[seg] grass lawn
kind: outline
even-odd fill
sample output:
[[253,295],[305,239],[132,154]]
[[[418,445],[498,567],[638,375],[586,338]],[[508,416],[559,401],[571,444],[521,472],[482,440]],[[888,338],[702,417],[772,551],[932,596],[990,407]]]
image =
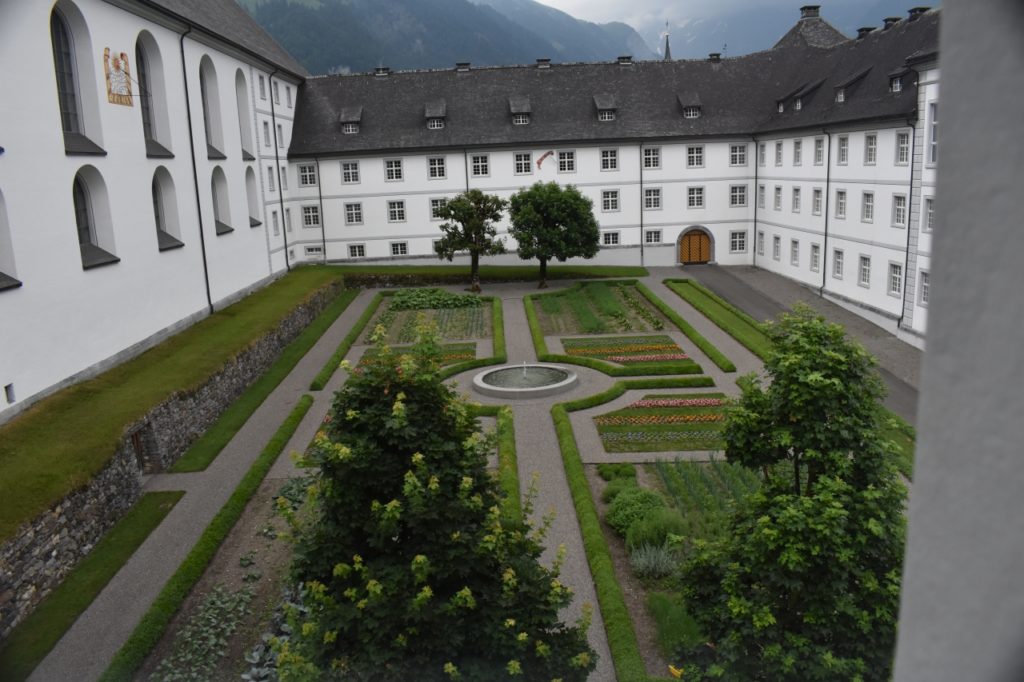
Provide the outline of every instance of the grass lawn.
[[185,493],[179,492],[157,492],[144,494],[122,520],[108,533],[51,594],[47,596],[34,612],[13,631],[0,651],[0,678],[9,682],[24,680],[45,657],[68,629],[162,520]]
[[675,373],[697,373],[699,369],[695,370],[696,365],[670,337],[662,335],[646,336],[580,338],[566,338],[561,340],[564,351],[569,357],[579,357],[592,358],[627,366],[643,367],[652,364],[676,366]]
[[698,394],[661,394],[647,395],[624,408],[593,418],[606,452],[654,452],[708,450],[721,450],[725,446],[722,430],[725,414],[724,393],[702,393]]
[[[393,266],[355,265],[341,265],[333,267],[356,283],[359,276],[375,277],[383,275],[409,277],[409,283],[447,282],[454,283],[464,282],[468,285],[470,269],[468,265],[437,265]],[[583,266],[549,265],[547,269],[547,280],[607,277],[611,278],[626,277],[642,277],[648,274],[647,268],[632,266]],[[535,264],[518,266],[494,265],[480,265],[480,281],[535,281],[539,279],[539,266]]]
[[208,317],[143,354],[92,379],[66,389],[43,400],[12,421],[0,427],[0,514],[0,541],[11,537],[19,525],[41,513],[73,490],[85,484],[109,462],[126,425],[136,421],[172,393],[198,386],[261,335],[274,328],[289,312],[321,288],[340,279],[339,269],[327,267],[302,267],[239,302]]

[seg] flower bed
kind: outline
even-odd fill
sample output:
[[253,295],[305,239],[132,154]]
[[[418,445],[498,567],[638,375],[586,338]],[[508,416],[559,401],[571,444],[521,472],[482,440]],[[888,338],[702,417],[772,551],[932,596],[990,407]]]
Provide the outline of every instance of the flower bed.
[[707,450],[721,450],[724,446],[721,427],[725,417],[726,400],[724,394],[671,395],[659,395],[646,396],[619,410],[592,418],[606,452],[653,452]]
[[571,357],[587,357],[626,365],[630,364],[687,361],[691,360],[669,336],[633,336],[631,337],[605,337],[589,339],[568,338],[561,340],[565,353]]

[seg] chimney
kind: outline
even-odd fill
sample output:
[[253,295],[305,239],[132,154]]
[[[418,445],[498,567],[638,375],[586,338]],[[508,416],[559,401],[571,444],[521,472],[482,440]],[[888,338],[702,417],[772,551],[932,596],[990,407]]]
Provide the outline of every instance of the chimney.
[[470,70],[471,62],[456,62],[456,72],[467,72]]
[[897,24],[901,21],[901,17],[887,17],[882,21],[884,21],[883,30],[887,30]]
[[633,64],[631,55],[618,56],[617,60],[618,64],[623,65],[629,65]]
[[375,68],[374,75],[378,77],[387,77],[390,72],[390,68],[385,66],[380,66]]
[[540,69],[545,69],[550,68],[550,64],[551,60],[550,58],[539,58],[536,60],[537,68]]
[[820,16],[820,5],[805,5],[800,8],[801,15],[800,19],[816,18]]
[[709,54],[708,61],[712,63],[720,63],[721,59],[721,53],[714,52]]
[[857,38],[858,40],[862,39],[874,31],[876,27],[862,27],[857,29]]
[[908,21],[914,21],[921,17],[922,15],[930,9],[930,7],[922,6],[918,6],[910,9],[908,13]]

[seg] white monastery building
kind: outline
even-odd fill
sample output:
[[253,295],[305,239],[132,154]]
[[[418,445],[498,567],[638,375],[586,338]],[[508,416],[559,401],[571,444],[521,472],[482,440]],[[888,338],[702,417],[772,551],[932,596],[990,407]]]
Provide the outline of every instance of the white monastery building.
[[[849,39],[820,18],[817,6],[804,6],[798,23],[771,49],[742,57],[636,62],[625,56],[614,62],[478,68],[462,62],[451,69],[312,77],[231,0],[63,0],[0,3],[0,59],[5,65],[0,115],[0,316],[5,331],[0,342],[0,421],[8,419],[42,396],[131,356],[303,262],[429,263],[440,231],[434,212],[442,202],[472,187],[505,197],[538,181],[575,185],[593,201],[603,244],[595,263],[665,266],[707,263],[755,265],[801,282],[920,346],[926,330],[937,152],[938,12],[919,7]],[[491,262],[518,262],[514,241],[505,235],[510,253]]]

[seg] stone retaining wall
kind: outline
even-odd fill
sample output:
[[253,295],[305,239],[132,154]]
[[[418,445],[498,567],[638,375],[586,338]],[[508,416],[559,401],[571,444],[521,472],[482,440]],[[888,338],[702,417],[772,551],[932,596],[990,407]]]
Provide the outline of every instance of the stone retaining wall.
[[141,474],[166,469],[254,382],[263,375],[285,347],[340,293],[342,285],[338,283],[319,291],[294,309],[276,328],[259,338],[200,386],[190,391],[173,394],[124,431],[124,436],[108,465],[84,487],[71,493],[56,505],[22,526],[14,537],[0,545],[0,642],[52,591],[138,499],[141,493]]

